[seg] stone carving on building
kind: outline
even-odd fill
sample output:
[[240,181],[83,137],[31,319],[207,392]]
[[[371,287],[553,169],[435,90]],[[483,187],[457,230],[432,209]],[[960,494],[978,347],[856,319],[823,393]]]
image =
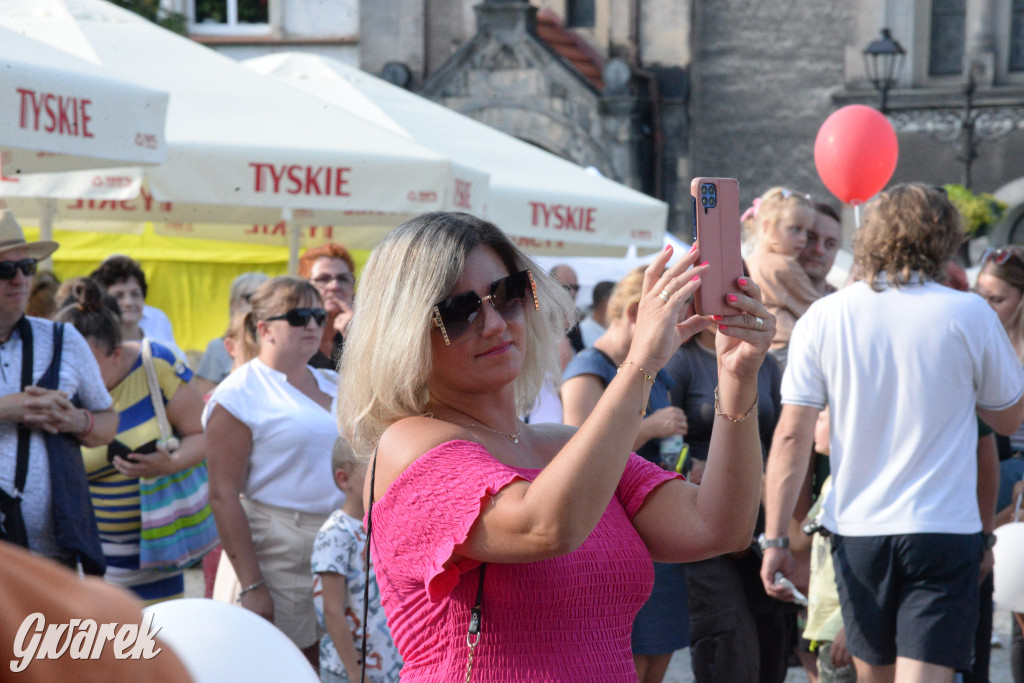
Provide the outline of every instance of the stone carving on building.
[[537,9],[526,2],[486,2],[477,6],[478,30],[451,58],[426,79],[421,94],[454,110],[583,166],[592,166],[606,176],[639,189],[644,189],[638,154],[637,114],[642,111],[643,101],[628,92],[607,100],[593,83],[537,35]]

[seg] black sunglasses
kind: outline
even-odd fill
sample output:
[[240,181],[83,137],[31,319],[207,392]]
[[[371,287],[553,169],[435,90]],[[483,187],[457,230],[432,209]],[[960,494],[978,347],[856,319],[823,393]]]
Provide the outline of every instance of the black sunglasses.
[[490,284],[490,294],[482,298],[473,290],[446,299],[435,305],[432,318],[433,325],[440,328],[446,346],[466,333],[478,316],[479,311],[484,302],[488,301],[502,317],[507,319],[516,306],[524,303],[528,293],[533,299],[535,309],[540,310],[536,294],[536,285],[529,270],[524,270],[495,281]]
[[17,261],[4,261],[0,262],[0,280],[10,280],[16,277],[18,269],[23,275],[28,276],[34,275],[37,271],[38,260],[31,257]]
[[321,308],[294,308],[283,314],[264,319],[267,321],[286,320],[291,327],[305,327],[312,318],[318,326],[322,326],[326,318],[326,311]]

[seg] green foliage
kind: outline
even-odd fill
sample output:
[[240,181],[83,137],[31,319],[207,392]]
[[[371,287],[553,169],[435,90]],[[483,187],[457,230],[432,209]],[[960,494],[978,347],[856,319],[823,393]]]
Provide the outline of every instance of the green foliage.
[[973,237],[984,234],[1001,219],[1007,208],[1006,204],[997,199],[990,193],[974,193],[960,184],[949,184],[944,186],[950,200],[959,211],[963,219],[963,226],[965,233]]
[[183,14],[175,12],[170,12],[160,7],[160,0],[111,0],[114,4],[134,12],[158,25],[181,35],[187,35],[187,21]]

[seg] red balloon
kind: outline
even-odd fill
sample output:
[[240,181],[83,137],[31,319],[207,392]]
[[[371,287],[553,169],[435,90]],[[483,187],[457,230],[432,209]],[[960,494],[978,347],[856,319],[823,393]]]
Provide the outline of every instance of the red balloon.
[[885,187],[895,170],[899,153],[896,133],[886,117],[876,109],[863,105],[850,105],[837,110],[824,121],[815,140],[814,159],[820,178],[828,189],[843,202],[856,205],[864,202]]

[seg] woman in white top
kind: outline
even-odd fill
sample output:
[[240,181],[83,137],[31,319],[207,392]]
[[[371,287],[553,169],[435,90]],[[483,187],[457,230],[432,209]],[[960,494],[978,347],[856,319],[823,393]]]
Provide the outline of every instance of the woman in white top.
[[318,635],[312,598],[311,553],[316,533],[329,514],[340,507],[344,500],[330,478],[330,453],[337,431],[333,417],[337,375],[331,371],[315,370],[306,364],[320,343],[325,316],[318,291],[305,280],[279,276],[262,284],[252,297],[252,309],[246,318],[246,334],[259,349],[258,356],[227,377],[212,394],[203,416],[207,434],[210,497],[222,543],[242,586],[240,604],[273,622],[316,664]]

